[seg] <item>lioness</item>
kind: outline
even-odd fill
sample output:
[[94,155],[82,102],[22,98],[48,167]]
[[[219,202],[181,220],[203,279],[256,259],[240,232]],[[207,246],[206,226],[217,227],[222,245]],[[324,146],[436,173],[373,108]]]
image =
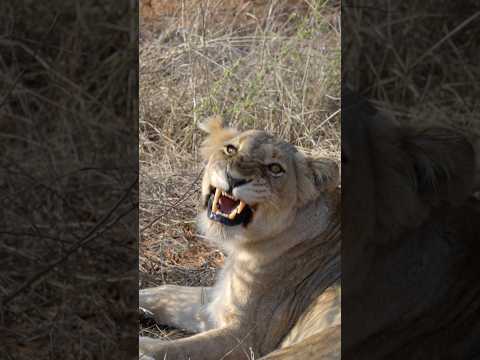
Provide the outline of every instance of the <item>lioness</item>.
[[401,123],[380,113],[369,101],[342,89],[342,240],[343,244],[342,261],[343,302],[342,307],[342,358],[359,360],[390,359],[477,359],[480,354],[480,264],[477,257],[480,252],[480,211],[477,207],[478,200],[470,196],[474,182],[475,153],[469,137],[454,128]]
[[224,248],[227,254],[226,262],[214,287],[210,288],[165,285],[139,291],[139,305],[159,323],[182,329],[199,334],[181,340],[165,341],[140,337],[140,354],[142,358],[208,360],[257,358],[267,355],[266,359],[340,359],[340,230],[338,180],[339,173],[337,164],[332,160],[307,156],[291,145],[262,131],[254,130],[242,132],[224,127],[221,118],[212,118],[200,127],[209,134],[202,146],[202,155],[208,161],[202,183],[202,210],[198,219],[201,231],[212,241]]

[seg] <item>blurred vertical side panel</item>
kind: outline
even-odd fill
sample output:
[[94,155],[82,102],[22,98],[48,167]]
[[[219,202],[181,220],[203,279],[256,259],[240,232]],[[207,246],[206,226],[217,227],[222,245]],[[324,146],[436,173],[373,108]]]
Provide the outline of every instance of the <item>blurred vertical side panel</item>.
[[1,1],[0,9],[0,359],[131,359],[137,356],[138,217],[138,2],[129,0],[85,1],[65,1],[53,0],[48,2],[30,1]]
[[480,247],[480,76],[478,62],[480,51],[480,3],[473,1],[361,1],[344,0],[342,4],[342,215],[342,359],[480,359],[480,264],[478,260]]

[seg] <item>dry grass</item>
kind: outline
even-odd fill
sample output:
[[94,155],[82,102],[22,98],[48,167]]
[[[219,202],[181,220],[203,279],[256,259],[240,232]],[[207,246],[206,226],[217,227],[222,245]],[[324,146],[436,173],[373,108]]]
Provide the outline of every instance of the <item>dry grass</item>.
[[[223,263],[223,254],[218,250],[210,247],[197,235],[194,223],[202,165],[197,149],[203,134],[196,128],[199,121],[214,114],[220,114],[231,124],[242,129],[258,128],[267,130],[304,149],[339,159],[340,145],[340,16],[338,4],[326,1],[263,1],[255,8],[230,8],[231,2],[197,1],[195,7],[180,6],[175,9],[168,9],[165,16],[141,24],[140,63],[140,267],[141,287],[172,283],[184,285],[208,285],[213,283],[216,268]],[[159,332],[153,324],[140,332],[150,334]]]
[[480,93],[480,68],[478,64],[480,20],[479,6],[475,1],[452,2],[429,1],[406,2],[344,1],[342,11],[345,37],[342,46],[343,60],[345,72],[342,76],[355,88],[360,90],[376,102],[377,106],[402,121],[413,123],[427,123],[446,124],[465,129],[471,134],[479,129],[479,120],[480,104],[478,100]]
[[4,2],[0,4],[0,333],[0,359],[127,359],[129,354],[136,354],[136,340],[131,331],[137,322],[137,314],[132,312],[138,301],[133,289],[137,285],[136,266],[136,151],[136,132],[136,24],[135,9],[129,2],[88,0],[74,3],[55,0],[48,2]]

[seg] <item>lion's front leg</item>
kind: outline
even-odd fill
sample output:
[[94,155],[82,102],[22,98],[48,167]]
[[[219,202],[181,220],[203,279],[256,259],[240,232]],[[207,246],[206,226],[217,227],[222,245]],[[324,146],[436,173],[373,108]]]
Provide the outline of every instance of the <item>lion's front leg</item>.
[[209,331],[186,338],[172,341],[167,341],[142,337],[139,338],[139,346],[140,358],[162,360],[212,360],[216,359],[229,360],[243,360],[251,358],[251,344],[249,336],[241,336],[237,331],[227,328],[223,328]]
[[181,329],[195,333],[212,329],[214,325],[207,315],[206,309],[210,298],[211,288],[193,287],[188,287],[172,285],[166,285],[158,287],[139,290],[139,307],[148,315],[152,315],[157,323]]

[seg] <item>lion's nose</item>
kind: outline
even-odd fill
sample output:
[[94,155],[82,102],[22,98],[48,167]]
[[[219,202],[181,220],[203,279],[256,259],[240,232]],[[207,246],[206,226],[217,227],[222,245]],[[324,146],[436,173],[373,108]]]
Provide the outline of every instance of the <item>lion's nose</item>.
[[229,187],[228,192],[232,192],[234,188],[245,184],[251,181],[250,180],[234,178],[229,174],[227,172],[227,180]]

